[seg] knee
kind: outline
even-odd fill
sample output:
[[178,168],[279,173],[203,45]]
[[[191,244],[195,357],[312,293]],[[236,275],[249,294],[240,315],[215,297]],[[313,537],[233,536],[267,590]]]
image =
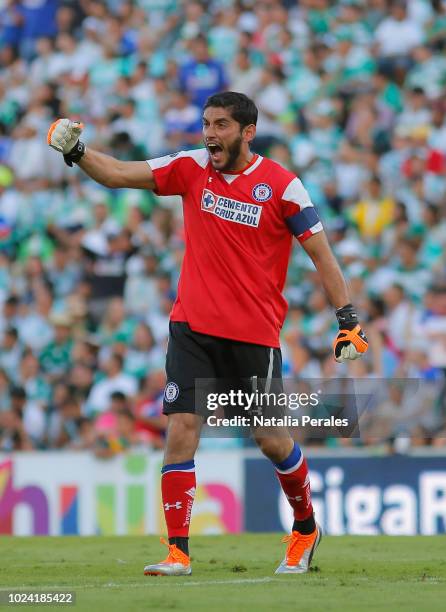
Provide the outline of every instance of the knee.
[[168,415],[168,421],[167,432],[169,436],[177,436],[183,438],[188,438],[192,436],[199,435],[200,427],[200,421],[198,416],[194,414],[184,413],[176,413],[174,414]]
[[293,443],[291,439],[284,438],[258,437],[256,442],[262,453],[274,463],[279,463],[285,460],[289,455],[292,449]]

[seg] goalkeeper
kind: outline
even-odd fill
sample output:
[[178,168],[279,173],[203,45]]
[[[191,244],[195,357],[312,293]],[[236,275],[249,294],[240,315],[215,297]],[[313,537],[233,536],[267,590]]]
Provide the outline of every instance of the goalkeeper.
[[[164,395],[164,413],[168,415],[168,427],[161,485],[169,552],[166,560],[145,566],[146,575],[187,575],[191,573],[189,550],[189,528],[196,484],[194,460],[203,420],[196,407],[195,380],[214,379],[220,384],[229,379],[233,389],[253,390],[262,384],[269,390],[273,381],[280,387],[282,374],[279,335],[287,310],[287,304],[282,294],[294,235],[314,263],[339,323],[339,331],[333,347],[335,361],[357,358],[368,349],[367,339],[360,326],[341,271],[330,248],[317,212],[301,182],[294,174],[277,163],[252,152],[250,146],[256,134],[257,109],[253,101],[241,93],[225,92],[209,97],[203,111],[203,149],[180,152],[147,161],[123,162],[89,148],[80,140],[82,125],[66,119],[57,120],[48,131],[48,144],[63,154],[67,165],[76,164],[93,179],[106,187],[149,189],[160,195],[181,195],[183,202],[186,246],[176,300],[170,316],[170,332],[166,361],[167,383]],[[314,517],[307,464],[302,451],[290,436],[272,428],[267,436],[257,428],[253,430],[253,436],[264,455],[273,463],[281,486],[293,510],[294,522],[283,561],[275,572],[298,574],[308,571],[315,550],[321,538],[321,530]]]

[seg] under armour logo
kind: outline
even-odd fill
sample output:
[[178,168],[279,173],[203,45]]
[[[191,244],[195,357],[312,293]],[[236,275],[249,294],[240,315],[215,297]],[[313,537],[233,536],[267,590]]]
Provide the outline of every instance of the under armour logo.
[[302,496],[296,496],[294,497],[286,495],[287,499],[291,501],[295,500],[295,501],[299,502],[302,501]]
[[180,501],[178,501],[173,504],[165,503],[164,505],[164,509],[167,511],[172,508],[177,509],[177,510],[182,508],[182,502]]

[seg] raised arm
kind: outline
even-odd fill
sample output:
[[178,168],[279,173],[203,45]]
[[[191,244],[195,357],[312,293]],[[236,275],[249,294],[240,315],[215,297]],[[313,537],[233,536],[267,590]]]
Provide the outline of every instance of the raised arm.
[[155,189],[155,183],[152,171],[149,165],[144,161],[120,161],[110,156],[88,148],[78,163],[79,167],[89,176],[96,181],[109,188],[116,188]]
[[71,166],[76,162],[87,175],[97,182],[109,188],[120,188],[155,189],[156,186],[151,168],[145,161],[124,162],[107,155],[86,147],[79,139],[83,128],[82,124],[66,119],[59,119],[51,125],[47,139],[49,145],[56,150],[64,155],[65,162]]

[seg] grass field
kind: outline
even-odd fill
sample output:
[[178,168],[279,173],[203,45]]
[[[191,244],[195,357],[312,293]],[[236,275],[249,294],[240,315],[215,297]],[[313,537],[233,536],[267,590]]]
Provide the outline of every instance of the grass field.
[[390,610],[430,611],[446,609],[446,537],[366,537],[352,536],[324,538],[314,558],[312,571],[306,575],[274,576],[274,571],[283,555],[284,547],[278,534],[247,534],[243,535],[195,537],[192,542],[193,575],[189,577],[143,577],[143,563],[160,561],[166,550],[156,537],[96,537],[86,538],[68,537],[0,538],[0,589],[72,590],[76,592],[76,605],[68,609],[93,611],[188,610],[247,611],[262,610]]

